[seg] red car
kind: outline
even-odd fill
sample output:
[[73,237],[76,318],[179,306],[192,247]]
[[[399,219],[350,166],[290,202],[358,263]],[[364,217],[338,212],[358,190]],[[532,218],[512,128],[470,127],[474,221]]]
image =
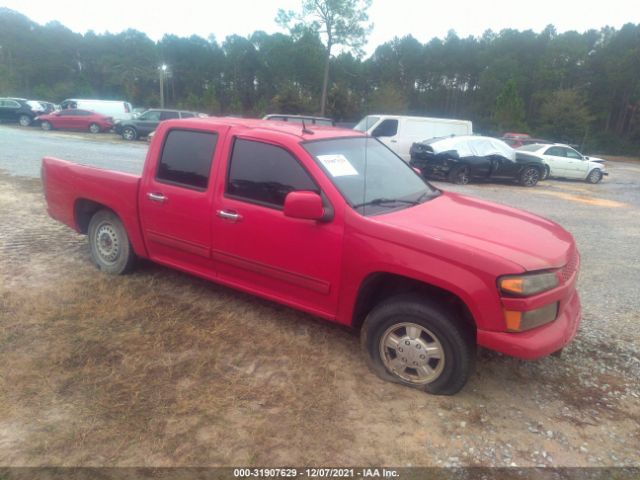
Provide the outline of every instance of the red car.
[[471,373],[477,345],[529,360],[559,351],[576,335],[581,309],[576,286],[580,258],[572,235],[553,222],[520,210],[437,189],[425,181],[404,161],[376,139],[351,130],[246,119],[214,118],[162,121],[150,145],[142,175],[127,174],[44,157],[42,177],[49,215],[88,236],[92,259],[103,272],[120,275],[133,268],[136,258],[144,258],[314,314],[327,320],[350,326],[360,334],[363,350],[373,371],[383,378],[438,394],[454,394],[462,388]]
[[41,121],[41,126],[43,130],[60,129],[67,129],[88,131],[92,133],[97,133],[110,130],[114,123],[112,118],[88,110],[76,109],[66,109],[49,114],[37,116],[36,121]]

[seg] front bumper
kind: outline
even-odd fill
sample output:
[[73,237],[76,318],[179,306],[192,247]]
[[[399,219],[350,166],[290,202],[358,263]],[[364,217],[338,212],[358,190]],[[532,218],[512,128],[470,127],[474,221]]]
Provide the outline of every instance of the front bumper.
[[555,302],[559,303],[558,314],[555,320],[544,325],[522,332],[512,332],[477,329],[477,341],[478,345],[512,356],[524,359],[534,359],[546,356],[563,348],[575,338],[581,319],[581,306],[579,296],[576,287],[579,272],[580,258],[577,249],[567,264],[557,273],[563,283],[556,288],[532,297],[518,298],[500,298],[505,310],[513,310],[526,312],[540,308]]
[[566,346],[576,335],[581,319],[581,306],[578,292],[574,289],[572,297],[565,301],[556,320],[548,324],[525,332],[515,333],[481,330],[477,330],[477,343],[481,346],[512,356],[524,359],[534,359],[546,356]]

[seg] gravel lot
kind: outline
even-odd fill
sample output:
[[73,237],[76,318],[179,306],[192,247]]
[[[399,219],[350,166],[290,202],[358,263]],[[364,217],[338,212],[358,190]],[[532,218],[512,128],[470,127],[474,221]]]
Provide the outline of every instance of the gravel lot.
[[[610,175],[599,185],[550,179],[530,190],[510,184],[474,184],[461,187],[439,182],[438,186],[531,211],[559,222],[575,236],[582,256],[579,290],[583,301],[583,322],[576,339],[561,356],[528,363],[482,350],[478,355],[477,371],[465,389],[456,397],[435,397],[380,381],[368,372],[358,351],[358,339],[346,330],[290,310],[147,263],[131,276],[113,279],[100,274],[88,262],[86,240],[46,217],[38,177],[40,157],[46,154],[130,172],[140,172],[147,144],[125,144],[112,136],[60,133],[0,126],[0,350],[4,360],[0,373],[0,465],[18,465],[293,465],[562,466],[640,466],[640,162],[609,162]],[[237,328],[255,332],[255,341],[244,339],[231,349]],[[187,313],[175,307],[188,304]]]

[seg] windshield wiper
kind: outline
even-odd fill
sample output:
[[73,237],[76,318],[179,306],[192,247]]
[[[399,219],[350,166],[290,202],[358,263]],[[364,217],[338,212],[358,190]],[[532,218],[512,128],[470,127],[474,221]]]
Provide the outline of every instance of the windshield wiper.
[[354,208],[359,208],[365,206],[373,205],[380,206],[391,204],[399,203],[413,205],[417,205],[421,202],[416,201],[390,198],[386,198],[380,197],[382,198],[376,198],[369,201],[354,205]]

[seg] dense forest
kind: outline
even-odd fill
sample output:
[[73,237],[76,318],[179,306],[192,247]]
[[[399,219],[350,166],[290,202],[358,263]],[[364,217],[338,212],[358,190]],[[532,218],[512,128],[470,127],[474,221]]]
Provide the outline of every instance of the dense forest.
[[[344,53],[332,57],[326,114],[339,121],[354,121],[368,113],[401,113],[473,120],[475,131],[498,134],[507,131],[525,131],[540,136],[606,150],[610,153],[640,151],[640,25],[628,24],[621,28],[559,33],[550,25],[541,32],[508,30],[497,32],[488,31],[480,37],[459,38],[453,30],[443,39],[434,38],[424,45],[409,35],[380,45],[368,60]],[[318,35],[308,31],[296,36],[258,31],[247,38],[231,34],[220,43],[214,36],[183,38],[168,34],[156,43],[139,31],[129,30],[116,34],[74,33],[56,21],[42,26],[14,11],[0,7],[0,96],[21,96],[58,102],[67,97],[87,97],[125,99],[140,107],[159,105],[159,65],[166,64],[165,97],[168,106],[194,109],[213,114],[260,116],[267,112],[318,113],[324,68],[324,47]]]

